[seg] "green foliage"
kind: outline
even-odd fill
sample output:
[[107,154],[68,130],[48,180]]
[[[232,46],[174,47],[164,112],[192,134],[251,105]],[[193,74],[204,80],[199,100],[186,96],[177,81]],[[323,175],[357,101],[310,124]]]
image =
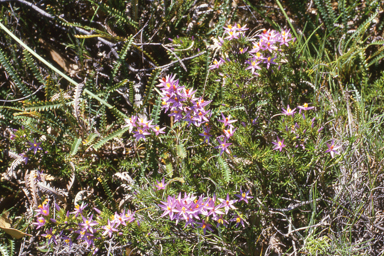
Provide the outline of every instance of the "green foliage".
[[[59,224],[49,220],[40,235],[51,227],[68,231],[69,224],[64,222],[66,211],[74,211],[74,204],[81,201],[88,204],[84,217],[95,207],[99,208],[97,229],[103,230],[116,212],[135,211],[135,221],[118,228],[123,235],[114,235],[112,239],[98,231],[101,239],[95,242],[101,254],[128,254],[135,250],[139,254],[190,255],[298,253],[335,255],[358,254],[367,246],[373,255],[382,247],[381,237],[372,231],[381,220],[377,212],[381,212],[382,148],[384,74],[381,70],[384,53],[384,41],[371,33],[381,30],[379,1],[360,2],[316,0],[312,7],[302,1],[277,1],[277,8],[264,1],[256,5],[251,1],[162,1],[112,0],[100,2],[90,0],[84,3],[56,1],[45,9],[45,19],[35,19],[23,5],[15,11],[4,5],[1,10],[4,23],[12,32],[1,35],[1,44],[10,46],[0,49],[0,63],[5,83],[0,91],[0,119],[3,138],[0,142],[2,188],[6,188],[5,197],[25,204],[10,207],[13,213],[27,219],[29,233],[36,235],[35,219],[23,205],[36,209],[46,197],[62,208],[54,212]],[[223,214],[228,226],[219,225],[213,215],[200,217],[194,227],[162,215],[161,204],[173,197],[188,195],[207,200],[229,196],[236,208]],[[178,121],[166,111],[166,95],[158,85],[161,80],[174,74],[183,93],[196,92],[194,96],[182,102],[187,110],[198,109],[194,104],[205,104],[208,121],[195,125],[190,121]],[[276,29],[281,32],[288,27],[297,38],[272,53],[264,49],[258,77],[249,70],[250,54],[264,27]],[[249,28],[243,37],[221,41],[219,37],[227,37],[223,28],[236,23]],[[1,255],[14,255],[21,242],[7,239],[0,233]],[[231,144],[227,151],[222,149],[229,127],[219,120],[230,115],[233,120],[234,135],[227,139]],[[151,134],[139,139],[140,131],[129,122],[136,117],[150,127]],[[54,253],[54,246],[35,242],[31,247]],[[23,50],[8,37],[11,33],[31,48]],[[283,115],[280,110],[289,106],[297,109],[294,116]],[[165,128],[165,134],[155,135],[152,125]],[[267,68],[265,63],[270,53],[276,63]],[[202,231],[203,220],[212,225],[212,230]],[[224,60],[218,69],[212,68],[213,62]],[[278,139],[284,140],[284,147],[277,151]],[[298,111],[307,103],[315,109]],[[17,22],[31,24],[31,32]],[[208,132],[211,136],[209,142],[201,136]],[[44,38],[45,44],[40,43],[34,33]],[[250,197],[244,202],[240,189]],[[92,248],[83,246],[84,252],[92,253]],[[164,187],[156,188],[164,177]],[[375,243],[362,243],[362,238]],[[244,226],[236,220],[244,218]]]

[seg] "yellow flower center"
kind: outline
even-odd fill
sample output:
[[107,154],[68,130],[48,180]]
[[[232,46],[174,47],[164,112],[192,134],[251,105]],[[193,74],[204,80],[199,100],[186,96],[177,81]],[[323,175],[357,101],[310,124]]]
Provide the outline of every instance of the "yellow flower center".
[[241,221],[240,217],[237,217],[236,220],[237,224],[238,223]]
[[48,234],[47,233],[46,238],[51,239],[52,235]]
[[255,66],[256,64],[254,60],[252,63],[252,66]]
[[246,194],[244,193],[242,193],[242,197],[245,198],[246,196]]
[[34,144],[34,147],[37,147],[37,144]]
[[41,223],[42,223],[46,220],[42,219],[37,220]]
[[170,83],[166,83],[166,85],[168,88],[172,85]]
[[271,57],[268,57],[268,61],[272,60],[271,59]]
[[306,102],[304,105],[305,108],[308,108],[308,104]]

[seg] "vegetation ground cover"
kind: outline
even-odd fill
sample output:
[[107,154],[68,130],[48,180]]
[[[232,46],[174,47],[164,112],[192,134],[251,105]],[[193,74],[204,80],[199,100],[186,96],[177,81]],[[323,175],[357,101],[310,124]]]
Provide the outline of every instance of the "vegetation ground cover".
[[383,95],[384,17],[382,1],[258,1],[169,1],[108,0],[104,1],[48,1],[0,0],[1,9],[0,58],[0,119],[1,143],[0,251],[2,255],[297,255],[379,255],[383,254],[383,139]]

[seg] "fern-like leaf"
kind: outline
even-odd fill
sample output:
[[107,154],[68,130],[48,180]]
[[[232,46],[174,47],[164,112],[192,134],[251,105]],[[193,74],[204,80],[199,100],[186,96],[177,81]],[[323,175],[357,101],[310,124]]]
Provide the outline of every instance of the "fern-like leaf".
[[29,52],[25,49],[23,50],[23,54],[25,58],[26,63],[33,73],[35,77],[41,84],[45,84],[45,82],[40,72],[37,68],[37,66],[35,62],[33,60]]
[[129,49],[130,49],[131,46],[133,41],[133,36],[130,36],[126,41],[122,48],[122,49],[119,54],[119,59],[115,65],[113,69],[112,76],[113,79],[116,76],[119,69],[122,64],[123,63],[124,63],[126,57]]
[[80,137],[78,138],[76,138],[73,143],[71,149],[71,153],[70,153],[73,157],[76,154],[82,141],[82,138]]
[[158,124],[160,117],[161,109],[161,105],[162,101],[160,96],[159,96],[156,101],[154,106],[152,110],[151,117],[152,120],[154,125]]
[[15,84],[20,90],[24,96],[26,96],[32,94],[32,91],[29,90],[20,79],[13,67],[9,62],[8,59],[2,49],[0,47],[0,62],[6,71],[10,76]]
[[119,130],[102,139],[93,146],[94,149],[97,150],[100,148],[106,143],[111,140],[122,135],[123,134],[128,130],[129,130],[129,127],[127,127],[120,130]]
[[9,256],[10,255],[6,246],[7,245],[0,245],[0,251],[2,256]]
[[158,76],[160,72],[160,70],[154,70],[151,76],[151,81],[149,87],[148,85],[145,91],[145,95],[143,100],[143,104],[141,106],[140,112],[147,104],[147,102],[150,97],[152,93],[153,88],[157,80]]
[[230,183],[231,175],[231,171],[228,165],[225,161],[220,155],[218,158],[218,162],[222,168],[222,172],[224,180],[228,183],[229,181]]
[[84,85],[83,83],[79,83],[76,87],[74,95],[74,115],[77,119],[78,118],[79,112],[79,100],[81,95],[82,89]]

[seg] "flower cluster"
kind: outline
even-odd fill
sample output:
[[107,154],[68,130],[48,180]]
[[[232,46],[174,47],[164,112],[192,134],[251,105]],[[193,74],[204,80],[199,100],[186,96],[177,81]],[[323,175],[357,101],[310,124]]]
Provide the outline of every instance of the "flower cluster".
[[275,30],[266,30],[264,29],[263,33],[259,35],[259,39],[257,42],[253,42],[252,48],[249,52],[252,57],[245,62],[249,65],[246,69],[251,69],[252,74],[259,75],[256,71],[262,68],[258,65],[261,63],[265,63],[268,70],[271,64],[278,64],[274,61],[278,56],[274,56],[274,52],[281,50],[278,48],[284,45],[289,46],[289,41],[291,41],[292,37],[289,30],[284,30],[280,33]]
[[201,97],[195,97],[196,90],[187,89],[183,86],[179,86],[179,80],[175,79],[175,75],[171,76],[167,75],[167,76],[160,80],[160,84],[156,86],[161,88],[162,103],[162,107],[166,112],[170,112],[169,116],[174,116],[174,122],[182,121],[183,120],[188,122],[188,127],[192,124],[198,127],[202,124],[209,121],[209,112],[204,109],[211,101],[206,101]]
[[[246,28],[246,25],[242,27],[240,24],[235,24],[234,26],[230,25],[229,25],[226,27],[224,27],[225,33],[228,36],[223,39],[232,40],[235,39],[239,39],[240,37],[244,37],[244,32],[248,30],[248,28]],[[218,39],[221,41],[223,40],[220,38]]]
[[[302,138],[302,135],[299,134],[298,131],[300,127],[298,123],[296,121],[291,127],[291,132],[295,134],[295,138],[297,141],[301,141],[300,145],[298,144],[297,143],[296,147],[301,146],[304,150],[305,148],[305,139]],[[282,108],[282,114],[286,116],[291,116],[292,121],[296,113],[296,108],[293,109],[292,110],[288,104],[286,108]],[[284,139],[280,140],[280,139],[281,138],[277,137],[277,142],[271,142],[276,146],[272,149],[282,151],[282,149],[287,146],[284,143]],[[312,106],[310,107],[308,103],[306,103],[302,106],[298,106],[299,110],[299,114],[301,111],[305,111],[310,110],[315,108]],[[313,118],[311,122],[311,126],[313,129],[315,118]],[[303,120],[306,120],[305,113],[302,113]],[[288,132],[289,130],[288,126],[286,126],[286,131]],[[305,131],[304,129],[303,134],[305,134],[306,130]]]
[[220,146],[214,147],[220,149],[220,154],[221,156],[224,151],[228,154],[230,154],[230,152],[228,148],[232,143],[228,143],[227,140],[234,135],[234,133],[237,129],[236,127],[235,130],[232,124],[238,120],[231,120],[231,116],[230,115],[226,117],[225,117],[223,113],[221,113],[222,119],[217,121],[223,123],[223,135],[219,136],[217,139],[217,140]]
[[[286,116],[290,116],[290,120],[292,121],[291,126],[287,125],[285,127],[285,131],[293,134],[295,142],[295,147],[299,147],[299,145],[302,149],[306,149],[305,144],[308,139],[305,135],[308,129],[314,129],[316,117],[314,117],[310,122],[310,128],[309,127],[309,122],[307,122],[306,128],[302,128],[302,132],[299,134],[300,126],[297,122],[294,122],[294,118],[297,113],[295,108],[291,109],[288,104],[286,108],[282,108],[282,115]],[[330,144],[326,143],[328,148],[324,153],[330,153],[331,157],[334,158],[335,154],[341,154],[338,150],[342,147],[339,145],[335,145],[335,141],[334,138]],[[305,124],[306,116],[304,112],[315,108],[312,106],[310,106],[310,103],[305,103],[301,106],[297,106],[302,117],[301,123]],[[274,146],[273,150],[277,150],[281,151],[286,146],[284,143],[284,139],[281,140],[278,136],[277,141],[271,143],[275,145]],[[324,127],[320,127],[317,131],[318,134]],[[282,120],[285,122],[285,119]]]
[[135,220],[134,213],[129,210],[127,212],[124,210],[120,213],[114,212],[116,213],[107,219],[100,216],[101,211],[95,207],[94,210],[99,215],[94,218],[94,214],[84,214],[87,204],[76,205],[73,212],[66,212],[57,205],[55,205],[56,211],[59,212],[55,215],[50,211],[48,199],[40,205],[39,205],[35,216],[38,219],[33,224],[38,229],[44,227],[46,228],[45,232],[42,236],[48,239],[48,244],[58,244],[58,240],[62,240],[63,243],[71,247],[74,242],[79,243],[84,243],[87,248],[91,247],[94,254],[99,250],[98,246],[94,243],[103,244],[98,242],[104,239],[111,238],[114,233],[120,232],[119,227],[121,226],[125,226]]
[[[225,199],[218,198],[214,195],[213,197],[205,197],[201,196],[198,198],[195,196],[185,193],[183,198],[179,193],[178,198],[169,196],[168,197],[166,202],[162,201],[159,207],[164,211],[161,217],[168,215],[171,220],[176,220],[176,225],[180,220],[185,221],[185,227],[189,225],[193,227],[197,225],[202,228],[205,234],[207,229],[213,231],[209,222],[209,218],[217,222],[217,228],[221,225],[227,226],[228,221],[224,219],[224,215],[228,215],[229,211],[237,209],[234,205],[237,202],[243,201],[247,203],[249,199],[254,197],[248,195],[250,191],[244,192],[240,190],[240,194],[234,195],[240,199],[236,200],[231,200],[228,194]],[[236,221],[236,227],[240,224],[244,227],[244,219],[240,214],[236,214],[234,218],[229,221]]]
[[148,120],[144,117],[133,116],[125,120],[126,124],[122,128],[128,127],[130,132],[133,132],[134,136],[137,141],[141,139],[146,140],[146,136],[151,135],[151,133],[153,133],[157,136],[160,134],[164,134],[165,127],[161,128],[160,127],[159,125],[152,125],[153,120]]
[[[260,64],[266,64],[266,68],[269,69],[271,65],[277,64],[275,61],[278,56],[274,53],[281,50],[281,46],[289,46],[289,42],[293,40],[291,35],[290,30],[283,30],[281,33],[275,30],[268,30],[264,29],[262,33],[259,36],[259,40],[252,43],[252,48],[248,51],[248,47],[244,48],[239,48],[238,54],[242,54],[249,53],[250,57],[244,63],[248,66],[244,69],[251,70],[252,74],[259,76],[256,70],[261,70]],[[222,46],[226,40],[238,39],[242,37],[245,37],[244,32],[249,29],[239,24],[235,24],[234,26],[230,25],[224,28],[226,36],[227,35],[224,39],[219,37],[219,45]],[[226,61],[222,58],[218,59],[220,60],[215,59],[213,63],[210,67],[210,69],[218,69]]]

